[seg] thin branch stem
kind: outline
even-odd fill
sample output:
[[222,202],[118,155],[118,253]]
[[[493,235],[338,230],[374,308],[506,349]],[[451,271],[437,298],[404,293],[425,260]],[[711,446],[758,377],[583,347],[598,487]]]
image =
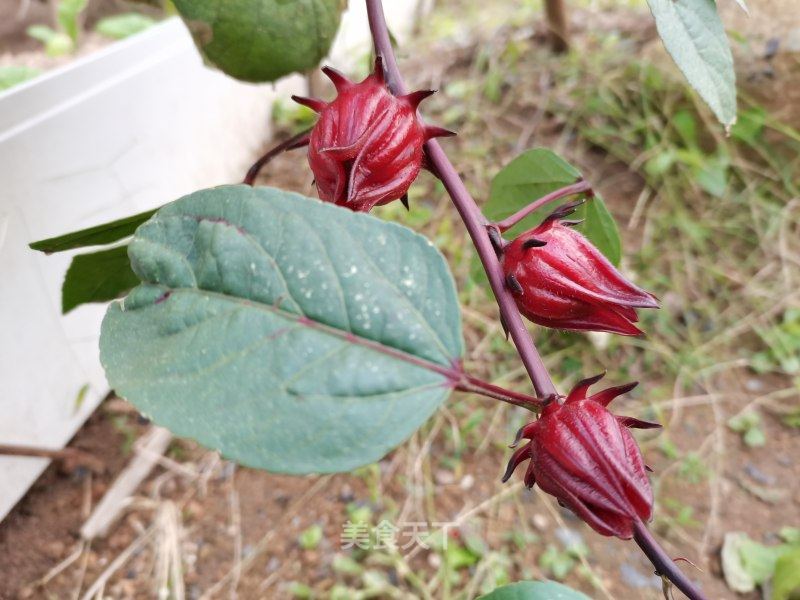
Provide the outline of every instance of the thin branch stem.
[[579,182],[569,185],[554,191],[534,201],[530,204],[507,218],[495,224],[501,233],[510,229],[526,217],[540,208],[550,203],[565,197],[576,194],[583,193],[592,194],[592,187],[587,181],[580,181]]
[[691,600],[703,600],[707,598],[687,576],[679,569],[674,560],[670,558],[643,522],[637,521],[634,525],[634,540],[655,567],[658,575],[668,579]]
[[[486,230],[487,220],[481,212],[452,164],[436,140],[429,140],[425,146],[430,163],[435,168],[463,221],[480,258],[499,306],[500,313],[539,397],[546,397],[557,393],[554,385],[524,323],[511,293],[506,289],[501,266]],[[394,94],[402,95],[407,93],[392,47],[385,19],[381,0],[366,0],[368,18],[376,53],[383,58],[387,85]]]
[[455,389],[464,392],[474,393],[498,400],[536,412],[540,411],[544,404],[543,400],[539,398],[500,387],[475,377],[464,374],[462,378],[456,385]]
[[569,30],[567,12],[564,0],[545,0],[544,5],[549,33],[551,47],[555,53],[563,53],[569,49]]
[[244,184],[252,186],[261,170],[272,160],[282,152],[301,147],[308,144],[310,136],[310,129],[307,129],[284,141],[268,151],[251,166],[246,175],[243,181]]
[[0,456],[34,457],[62,461],[67,469],[70,470],[76,466],[84,466],[96,473],[101,473],[104,469],[104,463],[97,457],[87,452],[73,448],[64,448],[59,450],[30,446],[24,446],[8,444],[0,444]]
[[[501,315],[512,338],[539,397],[545,398],[558,393],[527,330],[513,298],[505,286],[501,266],[487,231],[487,220],[480,210],[455,169],[436,140],[429,140],[425,146],[430,162],[436,170],[462,219],[481,260],[498,303]],[[365,0],[371,32],[376,53],[383,58],[387,85],[394,94],[401,95],[407,92],[395,58],[386,23],[381,0]],[[643,523],[639,522],[635,524],[634,539],[661,575],[665,576],[692,600],[706,600],[704,596],[666,554]]]

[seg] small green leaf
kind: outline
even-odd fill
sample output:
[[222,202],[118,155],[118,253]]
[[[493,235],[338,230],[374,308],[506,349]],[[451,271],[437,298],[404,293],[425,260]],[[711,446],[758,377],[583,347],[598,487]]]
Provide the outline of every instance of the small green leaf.
[[364,569],[358,562],[351,557],[343,554],[336,554],[333,558],[331,564],[334,571],[343,575],[354,576],[360,575]]
[[764,431],[758,427],[753,427],[745,432],[742,439],[747,447],[763,447],[766,443],[766,437]]
[[145,30],[157,22],[152,18],[138,13],[124,13],[103,18],[96,24],[95,29],[100,34],[113,39],[124,39]]
[[445,549],[445,559],[450,570],[457,570],[467,568],[472,566],[481,558],[469,549],[450,540]]
[[772,582],[772,593],[771,600],[796,600],[800,599],[800,548],[796,548],[784,554],[776,561],[774,574]]
[[62,32],[58,32],[47,26],[43,25],[32,25],[25,31],[29,36],[43,43],[45,47],[45,51],[48,56],[54,57],[61,56],[70,52],[74,49],[74,43],[68,35]]
[[725,535],[722,552],[722,561],[726,582],[733,591],[744,593],[750,591],[770,578],[775,570],[776,560],[786,552],[787,546],[766,546],[750,538],[747,534],[739,532],[732,532]]
[[572,570],[576,564],[576,560],[567,552],[559,551],[555,546],[549,545],[546,550],[539,558],[539,566],[550,573],[557,580],[563,580]]
[[90,389],[90,383],[86,383],[82,385],[77,394],[73,404],[73,414],[76,414],[82,407],[86,398],[87,393]]
[[38,241],[28,244],[31,249],[49,254],[84,247],[110,244],[132,235],[138,226],[145,222],[155,213],[157,209],[148,211],[85,229]]
[[0,68],[0,91],[8,89],[33,78],[41,74],[41,70],[36,68],[21,66],[5,66]]
[[740,112],[736,123],[731,129],[731,133],[732,137],[752,146],[756,145],[761,137],[765,127],[767,116],[766,111],[763,107],[757,106]]
[[323,534],[323,530],[321,526],[317,524],[314,524],[302,532],[301,533],[298,539],[300,546],[305,550],[312,550],[316,548],[322,540]]
[[463,353],[460,312],[453,281],[443,257],[427,239],[402,226],[281,190],[243,186],[222,186],[193,194],[168,205],[137,230],[129,250],[132,266],[142,282],[123,302],[111,303],[101,330],[100,356],[111,387],[158,423],[210,447],[243,464],[279,472],[298,473],[346,471],[376,461],[407,438],[432,414],[450,393],[455,367]]
[[488,594],[481,596],[480,600],[591,600],[584,594],[559,583],[551,581],[525,581],[506,585],[498,588]]
[[740,549],[745,542],[749,539],[746,533],[738,532],[730,532],[725,534],[724,541],[721,551],[721,560],[724,577],[727,585],[732,591],[739,593],[748,593],[755,589],[756,583],[751,575],[745,567],[740,553]]
[[61,27],[68,36],[72,40],[73,44],[77,43],[79,31],[79,18],[80,14],[87,6],[89,0],[59,0],[57,8],[57,19]]
[[787,543],[792,544],[800,545],[800,528],[796,527],[787,526],[781,528],[779,532],[780,537]]
[[227,74],[238,79],[254,82],[273,81],[289,73],[305,71],[317,65],[328,52],[339,25],[341,14],[346,2],[338,0],[174,0],[174,4],[192,33],[197,45],[207,59]]
[[45,25],[31,25],[26,30],[26,34],[30,37],[45,44],[52,38],[59,34],[50,27]]
[[761,420],[759,414],[754,411],[750,410],[733,416],[728,421],[728,426],[733,432],[742,433],[759,425]]
[[119,298],[127,293],[140,282],[131,269],[126,246],[120,246],[96,252],[74,256],[67,271],[62,288],[62,313],[67,313],[82,304],[104,302]]
[[[492,221],[500,221],[521,209],[542,196],[576,182],[582,176],[577,169],[553,152],[544,148],[536,148],[522,153],[497,173],[492,182],[489,199],[484,207],[485,215]],[[621,253],[619,233],[616,225],[602,198],[596,196],[583,204],[570,218],[585,219],[577,228],[614,264],[619,264]],[[553,204],[536,211],[509,230],[507,235],[512,238],[521,233],[538,225],[558,204]],[[571,200],[565,199],[562,204]]]
[[785,549],[780,546],[774,547],[766,546],[748,538],[742,542],[739,551],[745,569],[757,584],[761,584],[770,578],[774,572],[777,559],[781,556]]
[[309,600],[314,598],[314,592],[312,588],[306,584],[298,581],[294,581],[288,584],[288,590],[291,596],[300,600]]
[[736,122],[736,93],[733,60],[724,27],[718,16],[715,0],[648,0],[660,36],[667,50],[690,84],[710,107],[720,122],[728,128]]

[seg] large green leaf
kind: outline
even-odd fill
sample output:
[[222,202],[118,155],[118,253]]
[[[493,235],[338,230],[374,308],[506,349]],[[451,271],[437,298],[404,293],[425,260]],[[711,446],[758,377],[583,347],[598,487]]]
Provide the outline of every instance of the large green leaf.
[[67,270],[62,288],[62,312],[66,314],[79,305],[87,303],[105,302],[121,297],[138,284],[139,280],[131,269],[126,246],[120,246],[92,253],[75,256]]
[[[535,148],[522,153],[497,173],[491,184],[490,197],[484,208],[485,215],[492,221],[498,221],[516,212],[538,198],[577,181],[581,175],[577,169],[553,152],[544,148]],[[596,195],[576,211],[574,218],[585,220],[578,228],[613,264],[620,264],[621,248],[618,229],[602,198]],[[512,238],[520,233],[537,225],[555,208],[552,204],[534,212],[510,230],[507,234]]]
[[523,581],[499,587],[486,595],[481,596],[481,600],[591,600],[585,594],[553,581]]
[[399,225],[276,189],[226,186],[194,193],[163,208],[136,232],[130,247],[131,264],[143,283],[121,302],[111,304],[101,331],[101,359],[111,386],[145,413],[177,434],[193,438],[246,465],[281,472],[299,473],[344,471],[377,460],[410,436],[447,397],[463,347],[459,308],[451,275],[442,256],[425,238]]
[[724,27],[717,12],[715,0],[647,0],[655,20],[658,32],[667,50],[690,84],[710,107],[720,122],[729,128],[736,120],[736,99],[735,76],[731,52]]
[[147,221],[157,210],[153,209],[148,211],[85,229],[34,242],[29,245],[30,248],[49,254],[83,247],[110,244],[132,235],[138,226]]
[[341,14],[346,2],[338,0],[174,0],[175,5],[192,33],[197,45],[207,59],[226,73],[238,79],[255,82],[272,81],[292,72],[300,72],[314,67],[326,56],[338,28]]

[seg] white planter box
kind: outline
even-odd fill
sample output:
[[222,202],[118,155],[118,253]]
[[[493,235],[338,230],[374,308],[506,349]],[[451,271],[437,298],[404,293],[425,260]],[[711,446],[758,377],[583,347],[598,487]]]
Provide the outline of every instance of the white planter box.
[[[27,248],[30,242],[139,212],[165,203],[197,189],[240,180],[269,136],[270,108],[275,99],[306,91],[305,80],[295,75],[273,85],[246,85],[204,66],[181,20],[170,19],[143,33],[0,94],[0,362],[0,443],[28,445],[59,449],[65,445],[109,390],[98,357],[97,341],[105,306],[82,306],[63,317],[60,312],[60,286],[73,252],[46,256]],[[48,465],[45,459],[0,457],[0,516],[1,520]],[[331,62],[347,69],[370,48],[363,2],[353,0],[333,50]],[[389,2],[388,17],[396,36],[408,31],[418,2],[414,0]],[[76,401],[84,388],[83,402]]]

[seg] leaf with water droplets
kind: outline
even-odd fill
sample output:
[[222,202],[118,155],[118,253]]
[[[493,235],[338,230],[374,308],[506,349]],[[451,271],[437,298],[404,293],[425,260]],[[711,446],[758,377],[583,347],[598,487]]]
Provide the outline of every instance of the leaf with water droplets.
[[291,473],[344,471],[379,459],[412,434],[448,396],[463,350],[460,313],[452,278],[443,257],[426,239],[407,228],[281,190],[226,185],[192,194],[165,207],[137,230],[129,250],[132,268],[142,282],[125,300],[111,304],[101,331],[101,358],[112,387],[156,422],[183,436],[194,438],[244,465]]

